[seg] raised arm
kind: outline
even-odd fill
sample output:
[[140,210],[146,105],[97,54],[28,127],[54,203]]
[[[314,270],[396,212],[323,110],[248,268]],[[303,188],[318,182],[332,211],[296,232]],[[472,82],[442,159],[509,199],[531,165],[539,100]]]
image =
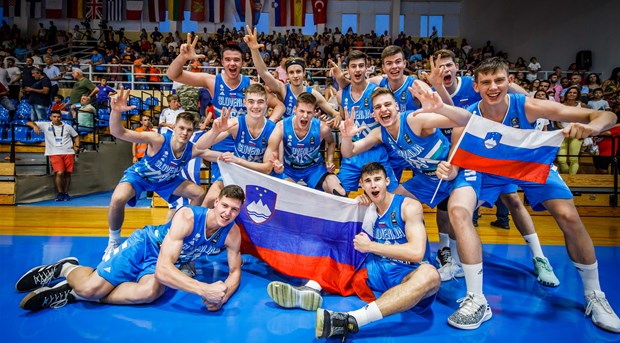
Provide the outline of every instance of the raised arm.
[[409,89],[413,96],[419,99],[422,105],[422,109],[415,111],[414,115],[421,113],[437,113],[443,115],[458,124],[455,126],[465,126],[469,120],[469,119],[472,114],[465,109],[454,106],[444,104],[440,96],[435,92],[425,83],[419,80],[415,80],[413,85]]
[[567,106],[551,101],[530,98],[526,98],[525,105],[525,110],[528,121],[533,122],[539,118],[545,118],[551,121],[571,122],[568,126],[562,129],[565,136],[576,138],[584,138],[597,135],[601,132],[608,130],[615,125],[617,116],[612,112],[608,111],[599,111],[586,108]]
[[265,45],[259,44],[257,40],[257,32],[256,28],[252,29],[248,26],[246,26],[246,30],[247,34],[244,38],[244,40],[247,44],[251,52],[252,59],[258,73],[265,83],[271,90],[280,94],[283,98],[286,93],[286,89],[285,84],[275,78],[268,70],[266,65],[261,56],[259,49]]
[[111,97],[110,102],[111,107],[110,120],[110,133],[117,138],[134,143],[145,143],[149,145],[150,150],[155,152],[159,150],[164,140],[164,137],[155,132],[138,132],[124,128],[122,124],[121,116],[123,112],[131,110],[135,108],[135,106],[127,106],[127,100],[129,96],[130,90],[125,90],[121,88],[118,95]]
[[349,114],[345,108],[345,119],[341,124],[340,128],[341,136],[341,153],[343,157],[349,158],[359,154],[368,150],[376,144],[382,144],[380,128],[373,129],[367,136],[360,140],[353,142],[352,139],[357,133],[362,132],[364,128],[357,127],[354,122],[355,112],[353,109]]
[[286,108],[282,101],[279,100],[272,92],[268,92],[267,97],[268,103],[268,107],[273,108],[272,113],[269,118],[270,121],[275,122],[277,123],[282,117],[285,112],[286,112]]
[[422,75],[429,81],[431,85],[435,90],[441,98],[444,104],[450,105],[454,105],[451,97],[448,93],[444,85],[443,80],[443,73],[445,69],[443,65],[438,67],[432,55],[429,60],[430,64],[430,74],[422,71]]
[[215,75],[207,73],[195,73],[184,70],[185,65],[188,61],[200,58],[204,58],[206,56],[196,54],[195,50],[195,46],[198,40],[198,36],[191,42],[191,33],[187,33],[187,43],[181,44],[179,55],[173,60],[168,69],[167,73],[167,77],[172,80],[188,85],[196,87],[206,87],[212,94],[215,83]]
[[354,245],[355,249],[361,252],[373,253],[377,255],[399,260],[413,262],[421,262],[424,257],[427,239],[426,230],[423,219],[423,208],[419,201],[410,198],[406,198],[401,207],[402,218],[405,223],[405,234],[407,238],[407,243],[401,244],[384,244],[372,241],[364,232],[357,235],[354,240]]
[[161,283],[169,287],[198,295],[202,298],[205,303],[221,304],[227,293],[227,286],[223,281],[218,281],[211,284],[204,283],[189,277],[179,270],[175,265],[182,251],[184,239],[193,232],[194,218],[191,208],[185,207],[177,211],[173,218],[170,230],[164,239],[160,249],[155,272],[155,278]]
[[229,131],[234,127],[238,125],[238,122],[236,118],[230,119],[231,108],[223,108],[221,116],[213,121],[212,128],[198,139],[194,145],[194,148],[200,150],[208,149],[213,145],[221,141],[232,133]]

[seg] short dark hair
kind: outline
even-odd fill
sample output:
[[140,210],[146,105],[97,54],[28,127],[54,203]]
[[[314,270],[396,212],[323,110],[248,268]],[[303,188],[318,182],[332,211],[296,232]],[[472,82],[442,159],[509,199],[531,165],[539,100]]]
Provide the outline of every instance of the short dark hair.
[[603,89],[599,87],[594,89],[593,89],[592,93],[593,91],[593,93],[598,91],[603,92]]
[[191,112],[182,112],[181,114],[180,112],[176,118],[176,119],[175,123],[177,123],[181,120],[185,120],[190,122],[193,124],[191,125],[196,125],[196,116]]
[[238,45],[234,44],[228,44],[226,45],[225,45],[221,52],[221,56],[223,59],[224,52],[229,51],[234,51],[238,52],[242,55],[243,55],[243,51],[242,50]]
[[316,98],[312,93],[306,92],[302,92],[297,98],[297,103],[305,103],[313,105],[316,105]]
[[371,101],[374,101],[375,98],[381,95],[386,94],[390,94],[395,101],[396,99],[392,91],[387,88],[383,87],[377,87],[371,94]]
[[405,56],[403,50],[400,46],[392,45],[390,45],[384,49],[381,56],[382,60],[382,63],[385,58],[390,57],[399,53],[404,57]]
[[368,60],[367,55],[363,52],[359,50],[353,50],[348,53],[346,61],[347,66],[353,60],[364,59],[365,63]]
[[452,61],[455,62],[455,56],[454,52],[451,51],[446,49],[440,49],[433,54],[433,56],[435,59],[444,58],[451,58]]
[[371,162],[366,164],[362,167],[360,177],[363,177],[364,174],[373,174],[377,172],[382,172],[383,176],[387,176],[386,170],[384,166],[381,164],[377,162]]
[[218,199],[223,199],[221,198],[225,197],[238,200],[240,200],[243,204],[245,200],[245,194],[242,188],[237,185],[226,185],[220,192],[218,196]]
[[504,59],[499,57],[492,57],[483,61],[475,68],[474,73],[474,77],[477,83],[478,75],[483,74],[494,73],[500,70],[504,70],[509,71],[509,66],[508,62]]

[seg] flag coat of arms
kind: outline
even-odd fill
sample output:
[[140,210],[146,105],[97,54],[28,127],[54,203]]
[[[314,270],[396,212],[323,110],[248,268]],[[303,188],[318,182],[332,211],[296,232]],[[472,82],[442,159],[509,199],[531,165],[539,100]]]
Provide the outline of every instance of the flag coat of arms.
[[549,173],[551,165],[555,159],[564,137],[561,131],[544,132],[542,131],[513,128],[481,117],[477,115],[472,115],[459,141],[451,159],[451,163],[460,167],[474,170],[481,172],[530,182],[545,183]]
[[246,201],[236,221],[242,231],[242,253],[249,253],[263,260],[277,271],[296,278],[312,279],[318,282],[325,291],[346,296],[356,294],[365,301],[374,300],[374,295],[366,283],[367,275],[364,262],[366,255],[355,250],[353,244],[353,239],[361,230],[366,207],[358,205],[357,201],[332,195],[279,179],[233,164],[218,162],[225,185],[236,184],[243,188],[246,193]]

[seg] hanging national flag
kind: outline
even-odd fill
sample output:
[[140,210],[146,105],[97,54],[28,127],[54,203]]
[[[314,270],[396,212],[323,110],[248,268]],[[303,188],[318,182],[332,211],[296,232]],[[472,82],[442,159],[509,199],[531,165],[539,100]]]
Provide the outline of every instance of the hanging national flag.
[[45,14],[46,18],[51,19],[59,19],[63,17],[62,11],[63,7],[63,5],[62,0],[47,0],[45,3]]
[[3,2],[3,8],[6,9],[6,16],[10,18],[17,17],[21,17],[21,10],[22,2],[18,0],[6,0],[4,1]]
[[142,18],[142,14],[144,2],[141,0],[129,0],[127,1],[126,2],[126,19],[129,20],[141,20]]
[[123,5],[124,1],[120,0],[106,0],[105,5],[106,3],[105,16],[106,20],[111,21],[122,21],[123,19]]
[[84,19],[84,0],[66,0],[67,4],[66,9],[67,7],[67,17],[70,18],[80,19]]
[[278,27],[287,26],[287,1],[289,0],[276,0],[272,1],[272,6],[274,10],[275,20],[275,26]]
[[365,212],[365,207],[359,206],[355,200],[335,196],[269,176],[240,166],[219,161],[219,165],[225,185],[236,184],[246,191],[246,201],[236,220],[242,231],[242,253],[249,253],[263,260],[276,270],[289,276],[317,281],[326,292],[344,295],[356,295],[367,301],[374,299],[374,295],[366,284],[367,274],[364,263],[365,255],[355,250],[353,244],[354,236],[360,232]]
[[260,0],[235,0],[235,4],[239,18],[240,22],[251,22],[253,26],[257,25],[262,11],[262,4]]
[[182,21],[184,20],[184,16],[185,0],[168,0],[168,19],[172,21]]
[[225,0],[207,0],[208,2],[208,21],[214,23],[222,23],[224,20],[224,16]]
[[162,22],[166,21],[166,0],[149,0],[148,7],[149,5],[149,21],[154,22]]
[[513,128],[481,117],[477,115],[472,115],[463,133],[452,158],[451,163],[460,167],[520,180],[545,184],[550,170],[550,167],[556,157],[560,145],[564,138],[560,130],[548,132]]
[[85,7],[86,11],[85,12],[85,17],[86,19],[97,20],[101,20],[103,17],[103,5],[102,0],[87,0]]
[[289,26],[297,26],[301,27],[305,26],[306,2],[305,0],[290,0],[290,19]]
[[205,1],[203,0],[191,0],[190,7],[190,20],[195,21],[200,21],[198,22],[204,21],[205,17]]
[[314,23],[315,25],[322,24],[326,24],[327,22],[327,4],[328,0],[312,0],[313,15],[314,19]]
[[41,0],[26,0],[29,4],[27,8],[28,8],[28,17],[30,18],[37,19],[42,17],[42,4]]

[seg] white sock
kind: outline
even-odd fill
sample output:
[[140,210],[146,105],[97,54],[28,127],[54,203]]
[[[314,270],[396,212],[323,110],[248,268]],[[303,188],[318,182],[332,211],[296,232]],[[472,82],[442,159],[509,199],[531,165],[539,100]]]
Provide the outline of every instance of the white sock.
[[322,289],[322,288],[317,282],[313,280],[310,280],[304,285],[310,288],[314,289],[320,292]]
[[120,242],[120,228],[119,230],[115,230],[109,229],[109,241],[113,241]]
[[484,298],[482,287],[483,283],[483,266],[482,262],[477,264],[461,264],[464,272],[467,292]]
[[458,251],[456,240],[450,238],[449,241],[449,246],[451,250],[451,255],[455,261],[458,265],[462,265]]
[[359,328],[372,322],[379,320],[383,318],[382,314],[376,303],[374,301],[359,309],[354,311],[348,312],[349,315],[353,316],[356,320]]
[[545,258],[545,257],[542,250],[537,233],[527,235],[523,236],[523,237],[530,249],[534,258],[538,257],[541,258]]
[[93,300],[87,299],[78,295],[75,291],[74,289],[72,290],[71,290],[70,294],[73,295],[76,301],[83,301],[98,302],[99,304],[100,300]]
[[586,265],[573,262],[582,280],[584,288],[584,294],[589,294],[595,291],[601,291],[599,280],[598,269],[598,261],[590,265]]
[[449,243],[450,239],[448,234],[446,233],[441,233],[440,231],[439,236],[439,249],[442,249],[446,247],[449,247]]
[[60,272],[60,276],[67,278],[70,273],[76,268],[80,266],[78,265],[77,265],[69,263],[64,263],[62,267]]

